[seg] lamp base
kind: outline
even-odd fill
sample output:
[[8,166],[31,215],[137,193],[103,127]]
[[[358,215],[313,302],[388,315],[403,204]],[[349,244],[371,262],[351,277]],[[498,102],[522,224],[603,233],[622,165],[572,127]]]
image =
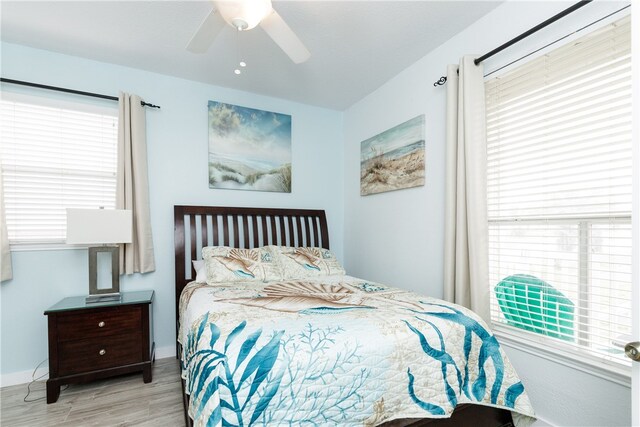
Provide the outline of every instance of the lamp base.
[[89,304],[90,303],[96,303],[116,301],[120,301],[121,299],[121,294],[119,293],[110,293],[108,294],[100,294],[90,295],[86,297],[85,302]]
[[[89,247],[89,295],[86,302],[98,302],[119,300],[119,293],[120,289],[119,284],[119,246],[105,246],[96,247]],[[111,287],[98,287],[98,263],[97,258],[99,252],[106,252],[111,254]]]

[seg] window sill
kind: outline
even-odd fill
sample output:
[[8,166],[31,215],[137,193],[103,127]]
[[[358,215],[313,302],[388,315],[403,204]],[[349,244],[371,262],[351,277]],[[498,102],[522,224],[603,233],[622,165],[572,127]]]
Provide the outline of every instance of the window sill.
[[42,242],[44,243],[21,243],[11,244],[10,247],[11,252],[18,252],[41,251],[66,250],[75,250],[86,249],[91,245],[73,245],[67,244],[60,242],[52,242],[48,243]]
[[492,328],[501,345],[519,350],[586,373],[606,380],[629,388],[631,387],[631,367],[618,362],[605,360],[600,358],[587,356],[575,353],[572,348],[564,349],[559,346],[552,346],[547,343],[543,343],[537,336],[531,337],[527,335],[535,335],[525,331],[521,331],[505,325],[494,324]]

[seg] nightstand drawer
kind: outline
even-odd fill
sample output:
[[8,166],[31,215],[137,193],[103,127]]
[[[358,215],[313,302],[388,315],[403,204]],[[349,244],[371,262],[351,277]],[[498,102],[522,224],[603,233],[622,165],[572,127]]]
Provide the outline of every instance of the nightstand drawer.
[[140,306],[126,306],[83,313],[76,312],[72,313],[62,313],[58,315],[58,339],[60,342],[74,340],[103,337],[122,333],[128,331],[140,331],[141,325],[141,310]]
[[59,344],[59,358],[58,375],[62,376],[136,363],[144,361],[140,344],[143,335],[139,332],[89,339],[63,342]]

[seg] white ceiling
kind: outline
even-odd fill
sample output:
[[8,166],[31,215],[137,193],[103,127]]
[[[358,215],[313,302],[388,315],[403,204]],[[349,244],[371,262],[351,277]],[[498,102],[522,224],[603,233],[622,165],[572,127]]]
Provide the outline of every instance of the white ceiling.
[[[436,47],[499,5],[501,1],[273,1],[274,7],[309,49],[312,57],[304,64],[294,65],[261,28],[237,34],[230,26],[224,29],[206,54],[198,55],[184,50],[192,35],[213,5],[206,1],[1,1],[1,39],[5,41],[160,73],[212,84],[340,110],[345,109],[365,96]],[[242,58],[249,64],[244,73],[237,77],[233,72],[236,62],[236,41]]]

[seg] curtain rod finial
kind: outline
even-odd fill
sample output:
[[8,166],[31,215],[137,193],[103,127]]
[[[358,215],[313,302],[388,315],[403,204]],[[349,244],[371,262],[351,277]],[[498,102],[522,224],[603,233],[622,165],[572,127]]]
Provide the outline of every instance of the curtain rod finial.
[[434,82],[433,86],[435,87],[440,86],[445,84],[447,80],[447,77],[443,76],[441,76],[438,81]]
[[160,106],[149,103],[142,101],[141,100],[141,104],[144,108],[145,106],[147,107],[160,109],[161,108]]

